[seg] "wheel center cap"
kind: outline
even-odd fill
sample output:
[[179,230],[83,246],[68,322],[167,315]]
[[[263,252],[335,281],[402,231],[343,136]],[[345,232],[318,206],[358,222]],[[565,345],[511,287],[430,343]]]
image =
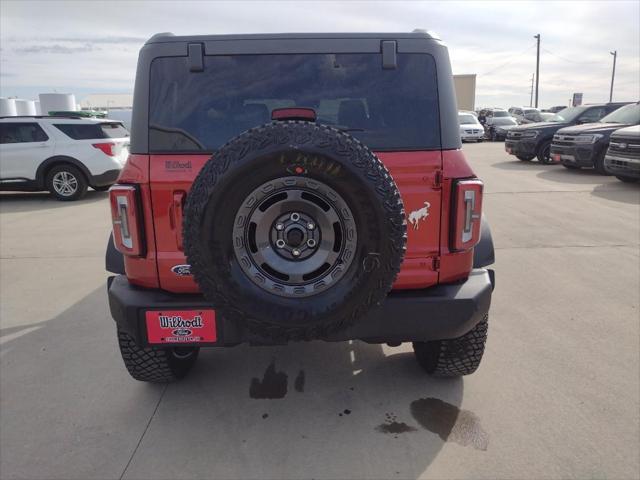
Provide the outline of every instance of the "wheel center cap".
[[295,247],[299,247],[303,241],[304,235],[303,231],[298,228],[293,228],[287,232],[287,242],[290,246]]

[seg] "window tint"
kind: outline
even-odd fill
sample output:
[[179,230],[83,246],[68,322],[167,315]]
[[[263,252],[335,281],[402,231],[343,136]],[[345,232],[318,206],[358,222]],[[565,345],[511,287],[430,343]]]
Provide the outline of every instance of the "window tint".
[[606,114],[605,107],[598,107],[596,108],[592,108],[588,110],[583,114],[579,117],[579,121],[583,123],[589,123],[596,122]]
[[459,115],[459,120],[460,124],[472,124],[476,125],[478,122],[475,116],[474,116],[470,114],[463,114]]
[[607,123],[619,123],[624,124],[635,125],[640,124],[640,103],[636,104],[630,104],[622,107],[610,113],[601,119],[600,122]]
[[47,141],[48,137],[42,128],[36,123],[0,123],[0,143],[4,144],[13,143],[19,143],[42,142]]
[[506,111],[499,110],[497,111],[493,111],[493,116],[496,117],[508,117],[511,115]]
[[155,59],[151,67],[149,124],[149,149],[155,152],[215,150],[231,138],[250,128],[270,121],[272,109],[297,106],[315,108],[319,122],[347,130],[372,148],[381,150],[424,149],[440,149],[440,135],[435,66],[432,56],[422,54],[399,54],[397,69],[383,69],[381,54],[290,54],[274,55],[205,56],[203,72],[190,73],[186,57],[172,57]]
[[107,123],[84,124],[78,123],[56,124],[53,125],[73,140],[86,140],[110,138],[119,138],[128,137],[129,135],[128,131],[120,123],[112,122]]

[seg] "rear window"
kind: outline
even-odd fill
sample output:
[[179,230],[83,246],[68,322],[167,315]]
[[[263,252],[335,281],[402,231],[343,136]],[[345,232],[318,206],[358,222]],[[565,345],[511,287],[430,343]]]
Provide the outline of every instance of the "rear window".
[[374,150],[440,149],[440,131],[435,66],[433,58],[425,54],[399,54],[397,69],[383,69],[381,54],[288,54],[273,55],[205,56],[203,72],[190,72],[186,57],[167,57],[154,60],[151,67],[149,125],[149,146],[151,152],[199,152],[216,150],[233,137],[250,128],[270,121],[272,109],[297,106],[315,108],[319,122],[347,130]]
[[108,123],[82,124],[78,123],[56,124],[53,125],[73,140],[87,140],[111,138],[121,138],[128,137],[129,134],[122,124],[114,122],[110,122]]

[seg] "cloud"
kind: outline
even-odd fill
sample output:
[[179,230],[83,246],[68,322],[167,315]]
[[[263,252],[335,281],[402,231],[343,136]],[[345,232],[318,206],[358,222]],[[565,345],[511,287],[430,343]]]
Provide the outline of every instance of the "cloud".
[[147,37],[125,36],[96,36],[92,37],[54,37],[49,40],[60,42],[74,42],[96,44],[143,44],[147,39]]
[[15,53],[32,54],[72,54],[82,52],[88,52],[100,49],[93,45],[87,43],[81,46],[71,47],[57,44],[51,45],[35,45],[24,47],[14,48]]
[[535,69],[535,34],[541,34],[540,97],[543,106],[565,103],[573,92],[584,92],[585,102],[608,101],[612,61],[609,51],[618,50],[614,100],[634,100],[640,96],[640,2],[563,1],[467,2],[412,1],[406,2],[351,1],[345,2],[248,2],[203,1],[159,2],[127,1],[126,8],[114,8],[114,2],[25,1],[3,2],[0,20],[0,42],[4,48],[0,53],[3,69],[9,69],[16,77],[2,79],[3,96],[32,87],[35,95],[42,85],[76,91],[132,91],[138,51],[146,39],[158,32],[171,31],[178,35],[287,32],[292,30],[304,32],[321,31],[408,32],[416,28],[428,28],[439,33],[449,48],[454,73],[477,73],[477,105],[508,106],[529,103],[531,76]]

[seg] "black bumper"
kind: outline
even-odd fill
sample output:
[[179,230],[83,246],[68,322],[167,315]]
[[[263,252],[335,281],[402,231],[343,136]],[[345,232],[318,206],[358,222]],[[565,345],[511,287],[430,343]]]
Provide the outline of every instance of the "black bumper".
[[611,174],[622,177],[640,179],[640,158],[630,158],[607,153],[604,161],[605,169]]
[[552,143],[550,152],[551,154],[551,161],[574,166],[589,167],[594,167],[596,159],[600,153],[601,147],[594,144],[584,145],[560,145]]
[[[455,284],[440,285],[423,290],[392,291],[382,305],[371,312],[352,327],[322,339],[329,341],[343,341],[357,339],[374,343],[392,343],[456,338],[468,332],[488,314],[494,282],[494,271],[481,268],[473,270],[466,281]],[[147,345],[146,337],[145,310],[170,310],[211,308],[210,304],[200,295],[171,294],[163,291],[138,288],[130,284],[123,274],[108,279],[108,294],[111,313],[118,327],[133,336],[140,345]],[[256,337],[244,328],[217,315],[217,343],[213,346],[233,346],[241,343],[266,344],[273,343],[268,339]]]
[[92,186],[100,187],[113,185],[116,181],[121,171],[120,169],[115,169],[106,171],[102,174],[92,176],[90,184]]
[[536,155],[536,150],[537,144],[534,139],[530,140],[515,140],[511,139],[507,136],[505,140],[505,151],[511,155],[522,156],[530,156],[532,157]]

